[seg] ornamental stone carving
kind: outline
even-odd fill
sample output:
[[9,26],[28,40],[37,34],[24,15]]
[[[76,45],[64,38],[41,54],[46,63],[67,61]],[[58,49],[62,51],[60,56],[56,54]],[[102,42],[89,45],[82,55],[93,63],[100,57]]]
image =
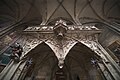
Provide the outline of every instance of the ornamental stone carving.
[[[36,46],[39,45],[42,41],[44,42],[52,49],[56,56],[58,60],[58,65],[61,69],[64,65],[64,61],[71,48],[77,43],[79,43],[79,42],[85,45],[89,48],[97,53],[97,54],[100,53],[98,49],[97,48],[96,43],[98,42],[97,38],[99,34],[102,31],[100,30],[94,26],[90,26],[76,25],[67,25],[65,21],[61,19],[57,21],[56,21],[55,25],[51,26],[42,25],[38,26],[32,26],[25,29],[24,32],[26,35],[30,35],[32,36],[26,43],[27,48],[28,47],[27,51],[31,51],[29,50],[35,47],[32,46]],[[32,37],[36,37],[34,38],[32,38]]]

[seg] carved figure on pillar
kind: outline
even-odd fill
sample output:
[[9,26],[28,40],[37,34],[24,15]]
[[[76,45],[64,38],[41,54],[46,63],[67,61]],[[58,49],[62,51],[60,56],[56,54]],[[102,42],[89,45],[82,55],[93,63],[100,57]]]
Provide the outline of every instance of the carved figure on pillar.
[[15,43],[15,45],[11,46],[12,50],[12,53],[10,57],[12,57],[10,58],[16,60],[14,61],[19,61],[22,54],[23,50],[22,46],[18,43]]
[[53,27],[54,32],[58,39],[61,39],[59,40],[63,39],[64,36],[67,31],[67,26],[65,21],[64,23],[64,21],[60,19],[60,20],[56,22],[54,29]]
[[58,66],[61,68],[63,68],[64,64],[64,58],[59,58],[59,61]]
[[63,57],[64,54],[62,41],[65,36],[66,33],[68,29],[67,26],[66,22],[61,19],[58,21],[56,21],[56,23],[53,29],[54,33],[57,38],[57,39],[60,44],[59,43],[60,49],[59,50],[60,54],[60,58],[57,60],[59,60],[58,65],[60,68],[63,68],[64,62],[64,55]]

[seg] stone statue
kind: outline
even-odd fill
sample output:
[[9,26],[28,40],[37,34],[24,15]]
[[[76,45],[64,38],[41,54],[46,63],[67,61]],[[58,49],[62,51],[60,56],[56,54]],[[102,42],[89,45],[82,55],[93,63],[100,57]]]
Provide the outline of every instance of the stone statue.
[[22,54],[23,50],[22,46],[18,43],[14,43],[16,44],[12,46],[10,46],[12,51],[12,53],[10,57],[12,57],[10,58],[16,60],[14,61],[19,61]]

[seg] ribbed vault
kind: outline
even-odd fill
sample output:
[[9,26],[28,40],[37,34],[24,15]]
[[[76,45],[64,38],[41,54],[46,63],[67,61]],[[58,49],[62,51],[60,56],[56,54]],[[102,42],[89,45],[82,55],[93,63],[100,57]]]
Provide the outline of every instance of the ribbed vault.
[[103,20],[108,20],[108,19],[117,23],[119,23],[120,19],[120,14],[119,16],[120,10],[120,1],[118,0],[18,0],[12,0],[8,1],[6,0],[1,0],[0,3],[0,26],[3,27],[10,24],[20,24],[33,25],[40,24],[42,21],[45,24],[54,19],[59,17],[63,17],[70,20],[74,22],[76,22],[81,21],[79,22],[83,23],[90,21]]

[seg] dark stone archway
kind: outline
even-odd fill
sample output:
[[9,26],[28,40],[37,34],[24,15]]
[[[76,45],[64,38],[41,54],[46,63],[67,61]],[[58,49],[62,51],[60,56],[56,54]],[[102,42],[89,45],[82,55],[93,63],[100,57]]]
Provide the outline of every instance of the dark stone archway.
[[99,59],[99,56],[86,46],[80,43],[77,43],[69,52],[66,57],[65,62],[65,64],[69,72],[69,80],[105,80],[101,77],[101,73],[100,75],[98,69],[97,71],[98,67],[99,66],[94,65],[91,63],[91,59],[93,58],[97,60]]
[[28,78],[35,80],[33,79],[38,80],[47,80],[45,79],[50,80],[52,76],[52,74],[54,74],[57,67],[58,69],[57,65],[58,61],[57,58],[54,53],[48,45],[43,42],[44,43],[42,43],[33,49],[33,50],[29,52],[27,56],[28,58],[32,58],[33,62],[33,63],[29,69],[27,71],[25,78],[25,80],[30,79]]

